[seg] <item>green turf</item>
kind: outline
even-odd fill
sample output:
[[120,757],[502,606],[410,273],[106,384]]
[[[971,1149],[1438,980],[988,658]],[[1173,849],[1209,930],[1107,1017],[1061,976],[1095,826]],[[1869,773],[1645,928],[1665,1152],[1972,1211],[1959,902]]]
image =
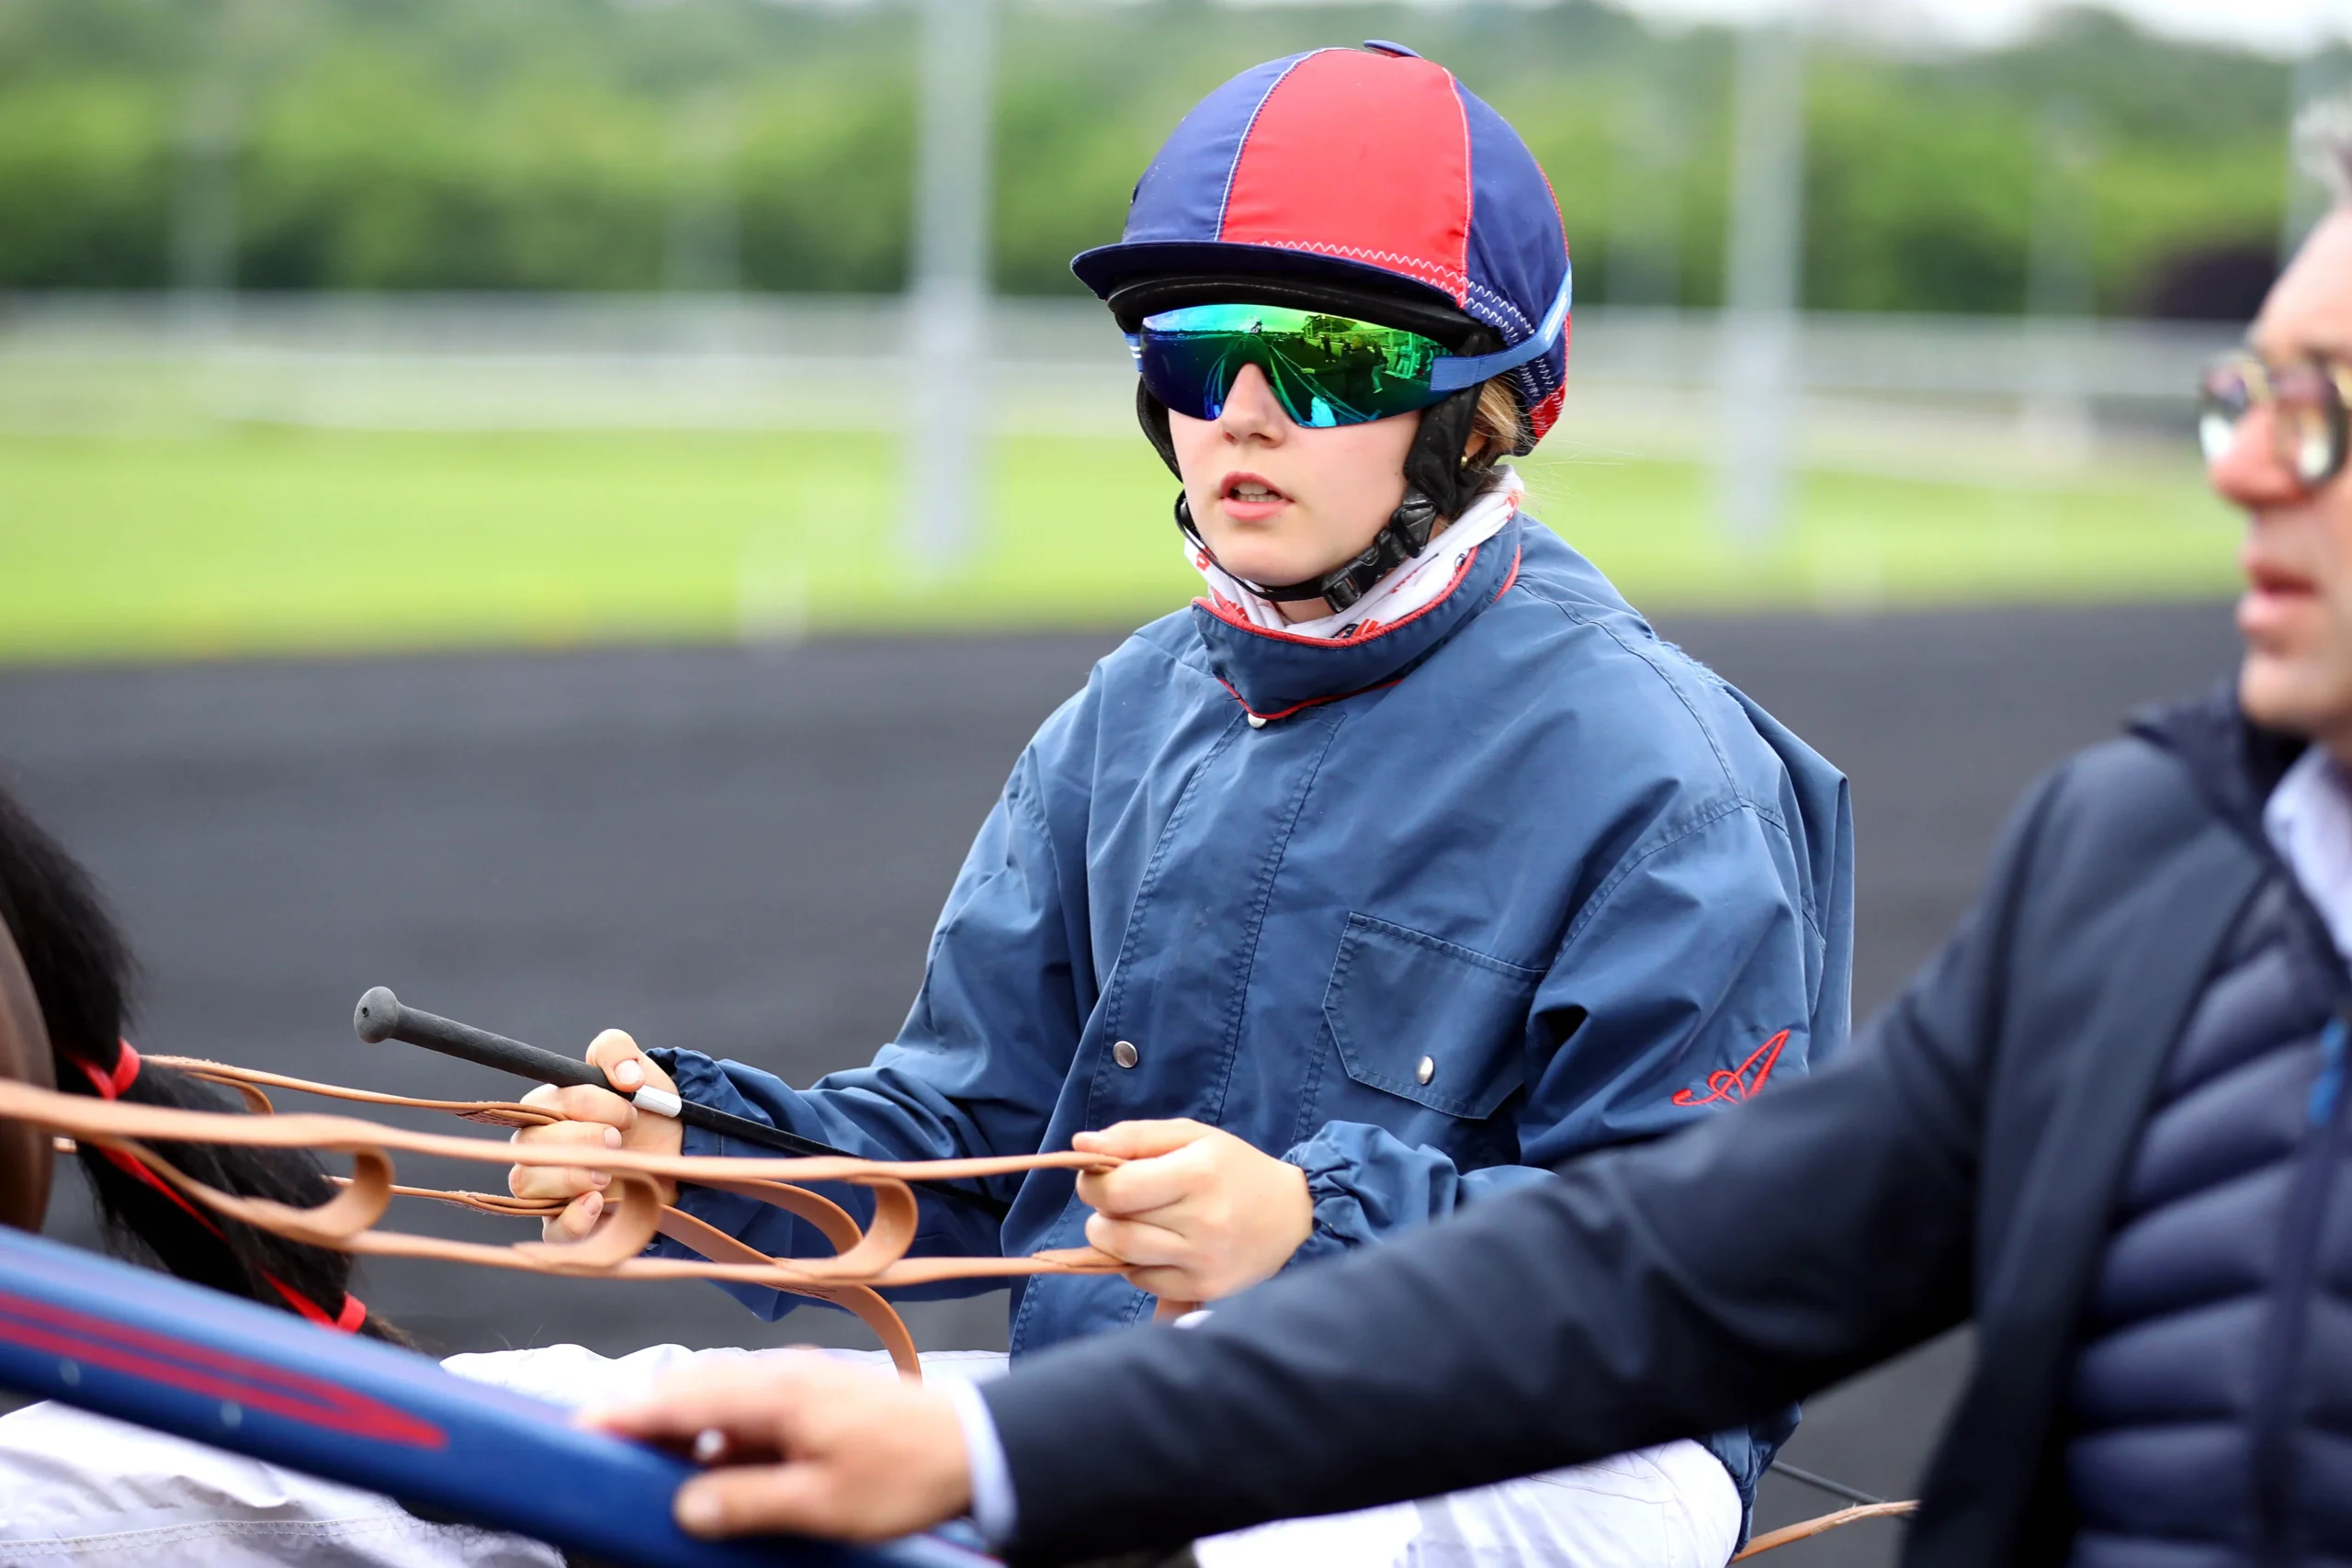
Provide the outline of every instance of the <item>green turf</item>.
[[[881,436],[784,434],[406,434],[231,427],[189,437],[0,437],[0,658],[17,660],[730,637],[853,627],[1099,624],[1136,620],[1183,602],[1193,586],[1166,517],[1172,483],[1138,439],[1011,438],[997,445],[983,543],[964,568],[921,581],[897,564],[896,448]],[[1712,530],[1710,475],[1691,465],[1538,459],[1530,469],[1537,513],[1604,567],[1639,604],[1752,607],[2178,595],[2226,590],[2233,525],[2186,461],[2072,489],[1999,489],[1819,473],[1803,480],[1785,536],[1769,550],[1728,549]]]

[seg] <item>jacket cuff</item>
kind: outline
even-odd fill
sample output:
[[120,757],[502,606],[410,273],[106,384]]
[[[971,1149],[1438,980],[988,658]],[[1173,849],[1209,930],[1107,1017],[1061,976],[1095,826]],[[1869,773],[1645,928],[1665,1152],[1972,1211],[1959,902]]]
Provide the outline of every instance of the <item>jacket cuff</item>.
[[[673,1078],[683,1100],[699,1103],[769,1124],[772,1119],[740,1094],[714,1059],[693,1050],[662,1046],[646,1054]],[[712,1188],[681,1183],[676,1208],[730,1235],[738,1235],[763,1205]],[[763,1153],[739,1142],[731,1145],[724,1136],[689,1124],[682,1126],[681,1154],[699,1157]],[[701,1255],[671,1239],[657,1235],[647,1248],[647,1255],[694,1259]]]
[[[770,1120],[740,1095],[715,1060],[699,1052],[675,1047],[658,1047],[646,1054],[671,1077],[682,1100],[700,1103],[764,1122]],[[697,1156],[722,1154],[723,1137],[690,1124],[683,1127],[682,1153]]]
[[1281,1158],[1306,1173],[1313,1213],[1313,1227],[1307,1239],[1295,1251],[1284,1269],[1340,1255],[1349,1249],[1378,1241],[1399,1225],[1385,1201],[1363,1181],[1363,1153],[1335,1122],[1285,1153]]

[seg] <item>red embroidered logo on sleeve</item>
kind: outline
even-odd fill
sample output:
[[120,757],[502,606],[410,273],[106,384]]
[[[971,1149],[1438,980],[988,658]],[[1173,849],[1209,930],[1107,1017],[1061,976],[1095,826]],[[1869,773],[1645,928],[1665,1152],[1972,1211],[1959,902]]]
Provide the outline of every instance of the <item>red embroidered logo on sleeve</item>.
[[1704,1094],[1692,1088],[1677,1091],[1671,1098],[1671,1104],[1686,1107],[1748,1100],[1764,1089],[1791,1032],[1785,1028],[1770,1037],[1736,1068],[1716,1071],[1709,1075]]

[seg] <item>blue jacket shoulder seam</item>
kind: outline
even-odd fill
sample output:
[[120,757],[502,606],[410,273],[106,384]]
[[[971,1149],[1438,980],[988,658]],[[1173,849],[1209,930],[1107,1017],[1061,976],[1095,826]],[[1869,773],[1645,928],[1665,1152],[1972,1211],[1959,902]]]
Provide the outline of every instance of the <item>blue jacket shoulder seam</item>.
[[[1542,592],[1523,579],[1513,585],[1514,590],[1528,592],[1536,602],[1551,605],[1574,625],[1594,628],[1613,640],[1627,655],[1645,666],[1676,698],[1704,739],[1727,784],[1737,795],[1737,780],[1717,736],[1679,685],[1653,656],[1635,647],[1605,620],[1584,615],[1566,601]],[[1778,812],[1740,795],[1741,801],[1786,830],[1785,824],[1779,821]]]
[[1055,845],[1052,820],[1040,797],[1044,792],[1044,768],[1031,750],[1024,750],[1016,767],[1017,772],[1033,775],[1025,783],[1027,787],[1007,792],[1018,807],[1022,808],[1039,835],[1048,859],[1052,863],[1057,886],[1061,875],[1058,852]]
[[[1616,866],[1577,913],[1562,940],[1561,953],[1571,947],[1620,886],[1649,860],[1690,840],[1725,818],[1742,811],[1749,812],[1788,838],[1787,829],[1775,814],[1762,809],[1755,801],[1735,794],[1702,809],[1679,829],[1629,856]],[[1815,915],[1804,899],[1792,900],[1808,927],[1826,939]]]

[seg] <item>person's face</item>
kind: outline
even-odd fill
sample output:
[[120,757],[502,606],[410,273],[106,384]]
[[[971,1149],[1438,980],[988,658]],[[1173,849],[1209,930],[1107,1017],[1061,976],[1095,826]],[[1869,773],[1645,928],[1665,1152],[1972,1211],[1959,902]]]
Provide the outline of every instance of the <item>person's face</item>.
[[[1254,365],[1242,368],[1217,419],[1206,421],[1170,412],[1170,434],[1191,513],[1202,537],[1227,571],[1270,586],[1299,581],[1333,570],[1366,548],[1404,497],[1403,465],[1419,424],[1419,412],[1329,428],[1303,428],[1288,419],[1262,371]],[[1284,605],[1293,619],[1327,613],[1320,600]]]
[[[2306,491],[2274,450],[2270,408],[2257,405],[2245,415],[2230,447],[2208,468],[2214,491],[2245,509],[2249,522],[2239,557],[2246,585],[2236,616],[2247,648],[2238,680],[2241,705],[2256,722],[2309,737],[2352,761],[2352,479],[2341,473],[2317,489]],[[2338,210],[2324,220],[2270,293],[2251,333],[2251,345],[2267,362],[2284,366],[2315,355],[2352,357],[2352,212]]]

